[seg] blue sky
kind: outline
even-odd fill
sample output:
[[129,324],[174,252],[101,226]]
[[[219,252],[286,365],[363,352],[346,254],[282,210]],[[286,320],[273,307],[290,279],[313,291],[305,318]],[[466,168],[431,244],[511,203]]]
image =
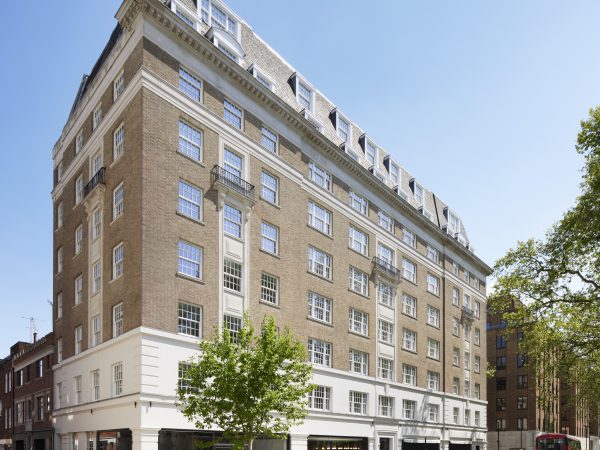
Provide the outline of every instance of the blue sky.
[[[558,0],[434,1],[384,1],[364,8],[364,2],[306,0],[299,2],[272,0],[231,0],[227,3],[263,38],[413,174],[461,215],[478,255],[490,265],[520,238],[539,237],[576,200],[582,162],[573,149],[580,120],[586,117],[590,107],[600,104],[600,61],[598,57],[600,1],[563,2]],[[46,302],[52,295],[51,150],[60,133],[83,73],[89,73],[115,25],[114,15],[121,1],[114,0],[90,0],[83,2],[9,2],[2,6],[6,20],[0,30],[0,136],[0,168],[0,201],[4,208],[0,223],[0,303],[0,355],[8,354],[8,347],[18,339],[28,339],[28,321],[21,317],[36,316],[41,334],[51,330],[51,308]]]

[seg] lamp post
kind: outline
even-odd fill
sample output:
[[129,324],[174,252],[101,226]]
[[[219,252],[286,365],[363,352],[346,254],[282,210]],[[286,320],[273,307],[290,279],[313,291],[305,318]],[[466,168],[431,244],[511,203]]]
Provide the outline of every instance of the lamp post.
[[500,428],[498,422],[497,423],[497,450],[500,450]]

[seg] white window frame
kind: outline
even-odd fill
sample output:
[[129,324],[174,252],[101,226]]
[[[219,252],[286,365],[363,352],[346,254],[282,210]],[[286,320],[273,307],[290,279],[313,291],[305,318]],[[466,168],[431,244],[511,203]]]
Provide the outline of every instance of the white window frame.
[[62,273],[63,269],[64,255],[64,251],[62,246],[57,249],[57,274],[58,274]]
[[118,397],[123,395],[123,383],[124,379],[123,372],[123,364],[120,362],[115,364],[111,367],[112,377],[112,397]]
[[331,405],[331,387],[317,385],[308,395],[308,403],[307,408],[313,410],[326,411],[330,411]]
[[100,373],[99,369],[96,369],[91,372],[92,386],[92,401],[98,401],[100,398]]
[[354,292],[366,297],[368,297],[369,293],[369,278],[368,274],[353,266],[349,266],[349,289]]
[[79,154],[83,147],[83,130],[81,130],[77,135],[75,141],[75,155]]
[[349,248],[363,255],[368,256],[368,247],[369,237],[367,233],[350,224],[349,227]]
[[81,174],[76,178],[75,183],[75,205],[78,205],[83,200],[84,188],[83,179],[83,175]]
[[431,305],[427,305],[427,324],[433,327],[438,328],[440,327],[440,310]]
[[178,213],[184,216],[200,222],[202,221],[203,195],[202,189],[182,179],[179,179],[178,188],[178,204],[177,209]]
[[265,272],[261,272],[261,294],[260,301],[272,305],[279,305],[279,277],[269,274]]
[[113,82],[113,103],[121,96],[125,88],[124,75],[124,70],[121,70],[119,74],[116,77]]
[[81,353],[83,349],[83,329],[82,325],[79,325],[75,327],[74,332],[74,354],[77,355]]
[[427,258],[437,264],[439,264],[439,259],[440,261],[439,255],[439,251],[431,245],[427,245]]
[[239,240],[242,240],[243,236],[243,224],[244,220],[243,213],[240,209],[232,205],[225,203],[223,206],[223,233],[228,236],[230,236]]
[[179,119],[178,130],[178,143],[177,152],[186,157],[196,162],[202,162],[203,154],[203,131],[193,126],[188,122]]
[[[315,100],[315,90],[312,85],[297,73],[294,75],[295,81],[295,90],[296,100],[298,104],[311,114],[314,114]],[[301,91],[306,91],[308,97],[306,98]]]
[[200,339],[202,338],[202,315],[203,311],[201,306],[180,301],[178,304],[178,321],[177,332],[179,335],[188,336]]
[[402,313],[409,316],[409,317],[417,318],[417,302],[418,302],[417,298],[408,294],[403,293],[402,300]]
[[113,190],[112,200],[113,214],[113,221],[120,217],[124,212],[124,192],[123,181]]
[[393,359],[388,358],[379,356],[378,358],[377,371],[377,376],[382,379],[393,381],[394,375],[394,363]]
[[440,286],[440,278],[432,274],[428,273],[427,276],[427,291],[434,295],[439,296]]
[[308,246],[308,271],[322,278],[329,279],[329,281],[332,277],[332,256],[329,254],[313,246]]
[[90,330],[91,328],[90,339],[91,347],[94,347],[98,345],[102,342],[102,324],[100,314],[93,316],[90,322]]
[[439,360],[440,356],[440,341],[434,339],[429,337],[427,341],[427,356],[432,359]]
[[394,308],[395,300],[395,291],[394,287],[389,284],[382,281],[378,281],[377,286],[377,298],[378,302],[382,304],[391,308]]
[[63,206],[63,202],[60,202],[57,206],[57,220],[56,218],[57,226],[57,230],[61,228],[63,225],[63,211],[64,207]]
[[119,278],[123,275],[124,269],[124,246],[123,242],[118,243],[113,249],[112,254],[112,279],[115,280]]
[[[178,266],[177,273],[187,277],[200,280],[203,275],[202,265],[203,259],[203,248],[181,239],[178,243]],[[197,255],[198,259],[193,258]]]
[[102,120],[103,116],[102,115],[102,106],[100,102],[93,111],[92,120],[92,130],[95,130],[98,126]]
[[379,210],[378,213],[378,224],[384,229],[391,233],[394,233],[394,220],[392,217],[381,210]]
[[330,172],[324,169],[312,161],[308,161],[308,178],[313,182],[327,191],[331,191],[332,187],[332,176]]
[[74,304],[77,305],[81,304],[83,301],[83,276],[84,275],[80,274],[74,278]]
[[332,322],[332,300],[329,298],[319,294],[309,291],[308,294],[308,317],[309,317],[318,321],[331,324]]
[[382,417],[387,417],[391,418],[394,417],[394,397],[379,395],[378,398],[378,415]]
[[235,292],[239,294],[243,293],[243,268],[242,264],[236,261],[229,259],[224,259],[223,268],[223,288],[228,291]]
[[309,362],[313,363],[313,364],[326,367],[331,367],[332,349],[332,344],[318,339],[310,338],[308,340],[308,347]]
[[113,135],[113,162],[119,158],[123,155],[124,151],[124,142],[125,136],[124,125],[122,122],[115,131]]
[[179,91],[189,98],[199,103],[203,103],[203,81],[192,73],[192,72],[182,67],[179,68],[178,87]]
[[415,386],[417,385],[417,367],[409,364],[403,364],[403,374],[402,381],[403,383],[408,385]]
[[387,320],[379,318],[378,321],[378,340],[388,344],[393,345],[394,341],[394,324]]
[[[352,147],[353,138],[352,129],[352,124],[350,120],[336,109],[333,113],[335,117],[335,126],[337,135],[343,142]],[[341,129],[344,123],[346,130]]]
[[417,241],[415,233],[411,231],[406,228],[403,228],[403,235],[402,239],[405,244],[412,248],[416,248],[416,245]]
[[279,254],[279,227],[264,221],[261,221],[261,250],[270,254],[277,255]]
[[[265,170],[261,170],[261,198],[271,204],[278,205],[279,201],[279,180],[276,176]],[[274,181],[274,186],[272,185]]]
[[369,357],[368,353],[353,349],[349,349],[349,372],[364,375],[368,375],[368,363]]
[[357,415],[367,415],[368,409],[368,394],[363,392],[354,391],[350,390],[349,393],[349,413]]
[[427,375],[427,383],[428,389],[430,389],[433,391],[439,391],[440,389],[440,373],[434,371],[428,370]]
[[403,419],[412,420],[416,419],[416,410],[417,406],[416,401],[404,399],[403,402],[403,413],[402,415]]
[[405,328],[403,330],[403,339],[402,348],[405,350],[416,353],[417,351],[417,334],[415,331]]
[[278,147],[279,139],[278,134],[268,127],[262,123],[261,130],[261,140],[260,142],[262,147],[268,151],[274,154],[278,154]]
[[368,216],[369,207],[369,203],[367,199],[363,196],[359,194],[352,190],[350,190],[348,194],[349,196],[349,206],[356,211],[363,215]]
[[112,337],[115,338],[122,335],[124,331],[124,306],[122,302],[117,304],[112,307]]
[[[243,109],[239,105],[227,98],[225,98],[223,102],[224,111],[223,115],[223,119],[228,123],[238,129],[244,131],[244,113]],[[237,125],[239,121],[239,126]]]
[[349,308],[349,331],[353,333],[359,334],[364,336],[368,336],[369,320],[369,314],[354,308]]
[[326,235],[331,236],[332,232],[332,221],[333,213],[329,210],[317,203],[310,200],[308,202],[308,225]]
[[402,268],[402,277],[416,284],[417,280],[417,265],[413,262],[403,257]]

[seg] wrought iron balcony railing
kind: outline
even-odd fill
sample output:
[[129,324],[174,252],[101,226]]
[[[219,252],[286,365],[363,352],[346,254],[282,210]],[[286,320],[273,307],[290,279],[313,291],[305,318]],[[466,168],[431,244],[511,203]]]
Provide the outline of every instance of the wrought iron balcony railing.
[[376,256],[372,259],[373,265],[373,270],[375,270],[396,280],[400,280],[400,272],[398,268],[397,268],[387,261]]
[[101,167],[86,185],[84,188],[84,197],[85,197],[90,193],[91,193],[96,186],[100,184],[105,184],[105,167]]
[[474,310],[469,307],[465,305],[463,305],[462,308],[462,313],[463,317],[469,320],[473,320],[474,318]]
[[255,186],[250,183],[219,166],[215,165],[211,171],[212,184],[218,183],[227,188],[229,188],[238,193],[243,195],[253,201],[254,199]]

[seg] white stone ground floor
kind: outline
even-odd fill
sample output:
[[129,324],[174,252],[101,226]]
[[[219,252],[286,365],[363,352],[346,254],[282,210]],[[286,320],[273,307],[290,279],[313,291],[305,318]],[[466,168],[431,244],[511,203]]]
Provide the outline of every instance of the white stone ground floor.
[[[60,363],[55,368],[55,411],[53,415],[55,433],[54,450],[197,450],[194,440],[211,438],[211,431],[194,433],[193,427],[174,406],[179,362],[187,360],[198,349],[196,340],[161,331],[139,328]],[[311,412],[302,426],[294,428],[286,440],[263,440],[256,443],[256,450],[486,450],[486,402],[464,398],[326,368],[314,368],[314,383],[331,388],[330,409],[326,412]],[[368,393],[367,415],[349,415],[349,391]],[[379,417],[377,411],[377,399],[381,394],[393,398],[393,418]],[[452,423],[455,407],[461,410],[461,419],[468,409],[472,418],[478,410],[479,425],[456,425]],[[403,400],[412,400],[417,404],[416,420],[400,420]],[[440,413],[436,423],[424,422],[427,405],[438,404]],[[115,369],[120,366],[121,385],[119,393],[115,396]]]

